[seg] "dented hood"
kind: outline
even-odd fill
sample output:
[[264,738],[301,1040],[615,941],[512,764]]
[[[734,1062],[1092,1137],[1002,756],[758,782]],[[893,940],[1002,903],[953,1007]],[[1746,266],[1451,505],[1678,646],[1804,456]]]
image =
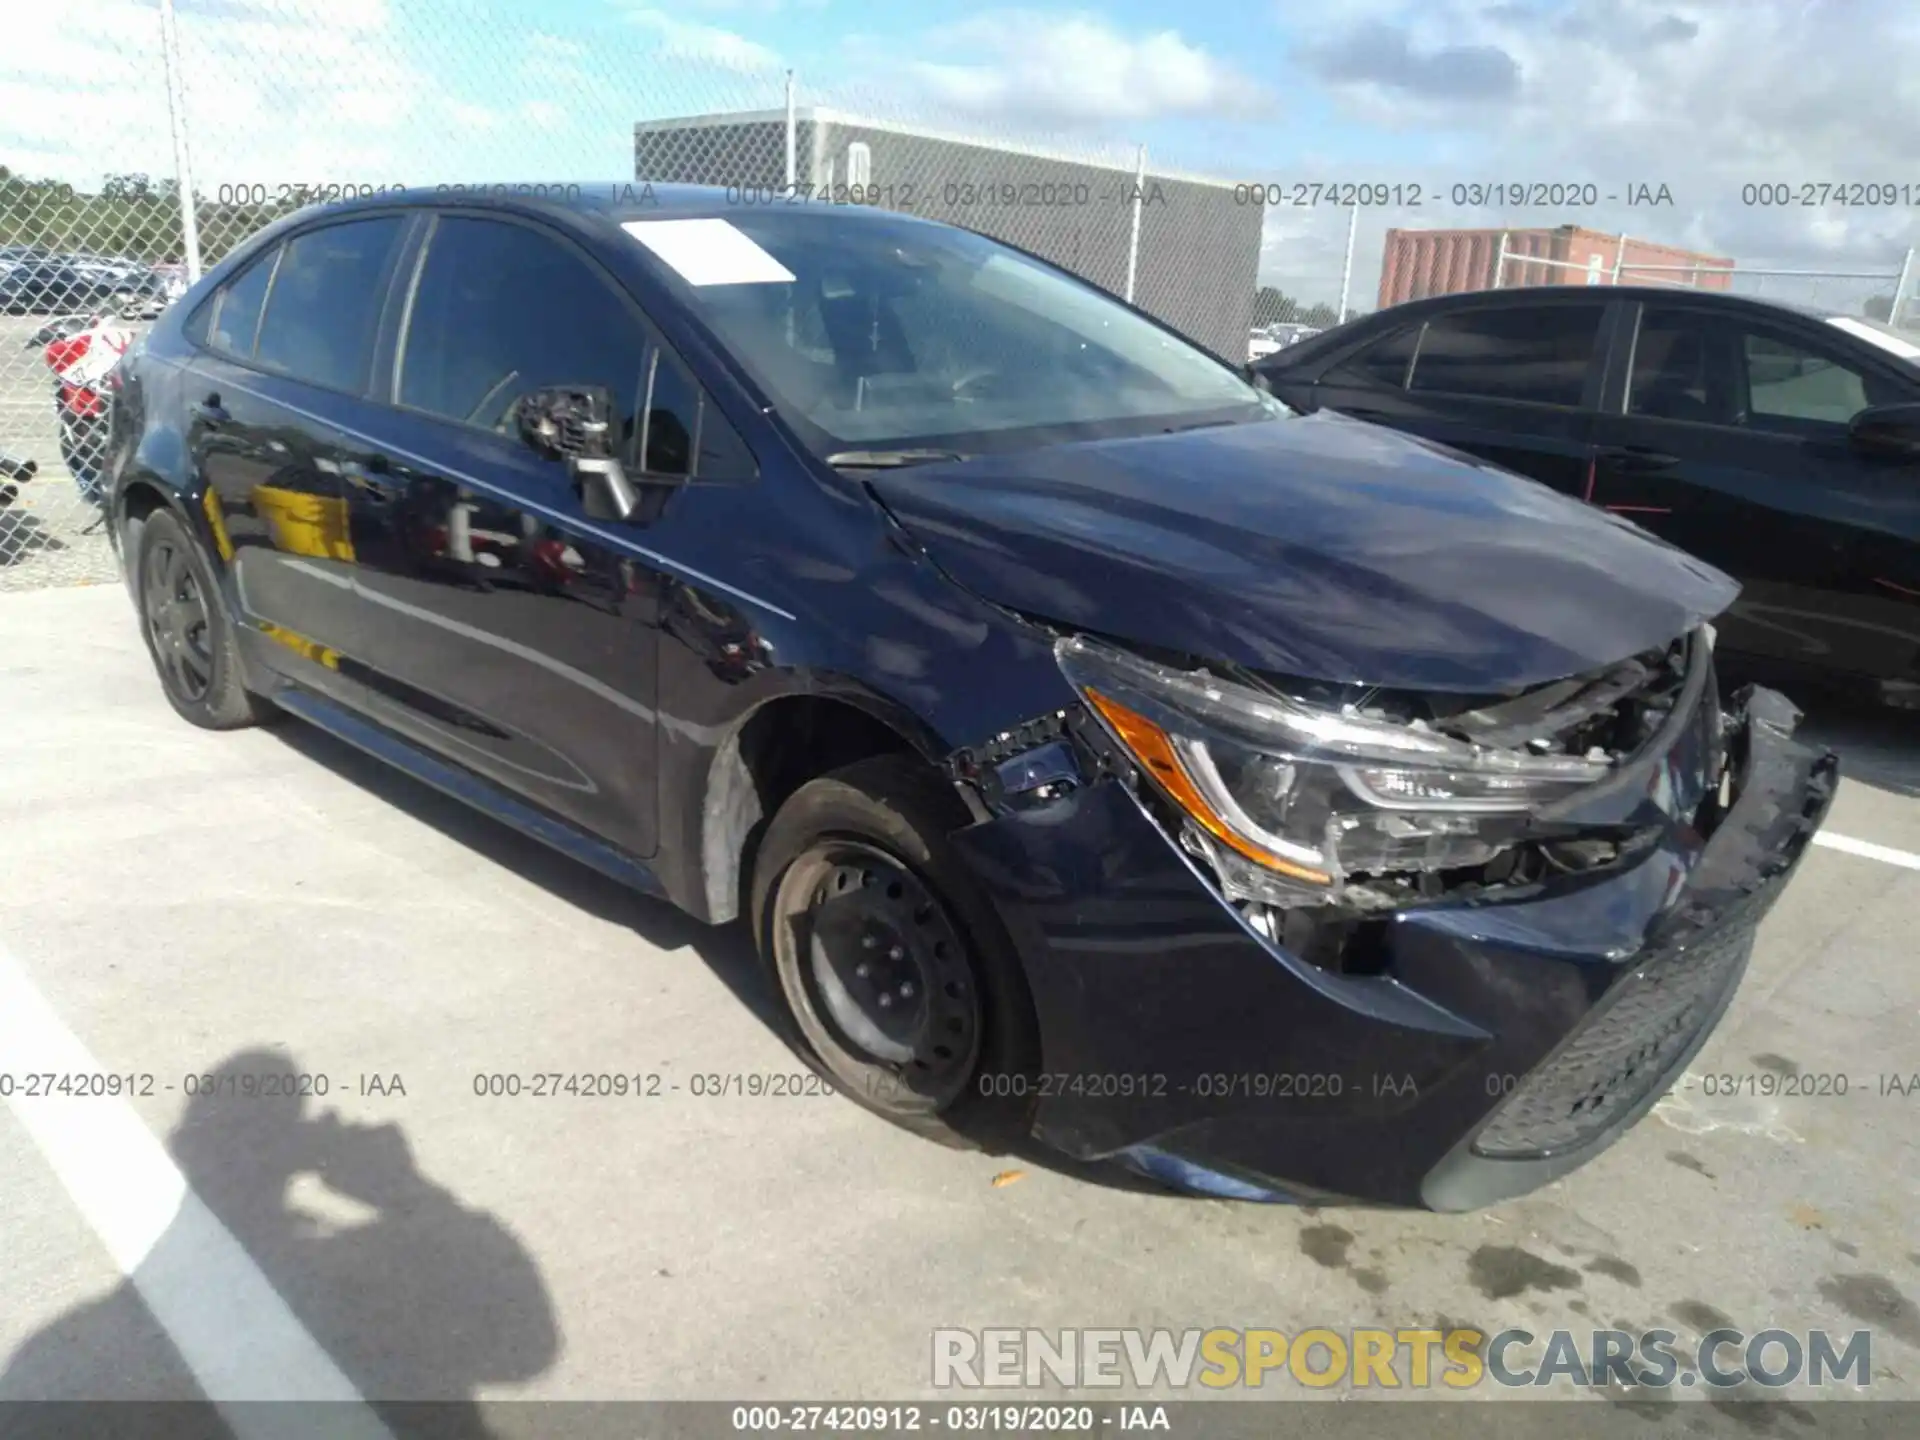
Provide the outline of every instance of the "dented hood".
[[1089,442],[874,473],[869,480],[880,499],[950,577],[985,598],[1043,619],[1140,643],[1306,678],[1400,688],[1482,691],[1529,685],[1600,667],[1664,643],[1729,606],[1738,588],[1728,577],[1626,522],[1508,472],[1396,432],[1326,413],[1138,438]]

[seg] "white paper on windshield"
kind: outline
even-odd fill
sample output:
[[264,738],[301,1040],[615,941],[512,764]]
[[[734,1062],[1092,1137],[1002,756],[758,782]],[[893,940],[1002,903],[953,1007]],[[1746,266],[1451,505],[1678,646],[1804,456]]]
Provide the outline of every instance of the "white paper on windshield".
[[1876,327],[1848,317],[1829,317],[1828,322],[1840,329],[1905,359],[1920,359],[1920,347]]
[[693,286],[793,282],[796,276],[744,232],[722,217],[623,222],[622,227]]

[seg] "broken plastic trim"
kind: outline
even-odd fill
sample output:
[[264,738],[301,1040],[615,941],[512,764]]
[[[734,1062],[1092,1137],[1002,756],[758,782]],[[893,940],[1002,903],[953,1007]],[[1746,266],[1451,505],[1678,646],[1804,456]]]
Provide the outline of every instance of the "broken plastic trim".
[[[1210,864],[1229,898],[1284,906],[1335,902],[1359,879],[1383,874],[1458,871],[1489,864],[1524,838],[1535,806],[1584,789],[1607,774],[1620,750],[1583,746],[1585,753],[1487,746],[1457,735],[1432,701],[1371,691],[1332,702],[1290,694],[1284,681],[1236,672],[1226,679],[1205,668],[1184,668],[1081,637],[1069,637],[1055,645],[1060,664],[1114,744],[1177,816],[1169,831]],[[1603,697],[1621,692],[1653,671],[1638,661],[1554,690],[1549,702],[1523,721],[1531,733],[1544,715],[1564,712],[1587,722]]]
[[[1582,759],[1599,780],[1565,787],[1564,803],[1451,813],[1436,851],[1402,848],[1391,864],[1344,866],[1328,885],[1311,885],[1272,870],[1211,834],[1113,726],[1089,707],[1071,712],[1069,730],[1080,738],[1089,775],[1106,768],[1126,776],[1141,804],[1175,843],[1205,862],[1222,894],[1258,933],[1316,966],[1348,974],[1376,973],[1385,963],[1391,914],[1414,904],[1523,894],[1565,876],[1596,874],[1631,864],[1658,840],[1658,828],[1587,824],[1574,818],[1598,796],[1640,783],[1698,711],[1711,680],[1711,639],[1704,627],[1663,649],[1518,694],[1480,698],[1300,684],[1295,695],[1276,677],[1233,671],[1231,681],[1174,663],[1160,669],[1211,690],[1232,689],[1299,708],[1339,706],[1335,719],[1357,716],[1369,726],[1403,725],[1423,748],[1431,739],[1485,750],[1489,734],[1517,746],[1521,763],[1558,757]],[[1389,807],[1372,811],[1374,820],[1397,813]],[[1355,765],[1329,767],[1350,777]],[[1363,800],[1365,788],[1346,786]]]
[[1028,809],[1062,798],[1086,782],[1082,753],[1068,741],[1068,711],[1062,709],[1021,723],[976,746],[961,747],[946,758],[949,776],[990,815]]

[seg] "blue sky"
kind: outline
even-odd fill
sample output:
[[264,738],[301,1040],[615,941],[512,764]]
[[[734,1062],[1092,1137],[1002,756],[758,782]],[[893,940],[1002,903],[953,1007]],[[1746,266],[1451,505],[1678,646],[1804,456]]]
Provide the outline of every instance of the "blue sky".
[[[957,7],[839,0],[177,0],[191,157],[198,185],[626,177],[635,119],[779,105],[784,67],[795,68],[802,97],[919,124],[1121,158],[1144,142],[1152,163],[1239,180],[1421,182],[1427,206],[1364,210],[1356,265],[1366,294],[1388,226],[1584,224],[1731,255],[1749,267],[1893,268],[1920,235],[1920,205],[1760,207],[1742,203],[1743,184],[1884,180],[1920,188],[1920,5],[1861,0],[1263,0],[1185,6],[1122,0]],[[154,0],[89,0],[76,7],[17,7],[0,67],[0,164],[91,184],[106,170],[172,168]],[[1291,209],[1268,213],[1262,277],[1314,299],[1337,287],[1347,228],[1344,212]],[[1666,185],[1675,201],[1661,208],[1456,206],[1431,192],[1463,182],[1593,181],[1614,194],[1633,184]]]

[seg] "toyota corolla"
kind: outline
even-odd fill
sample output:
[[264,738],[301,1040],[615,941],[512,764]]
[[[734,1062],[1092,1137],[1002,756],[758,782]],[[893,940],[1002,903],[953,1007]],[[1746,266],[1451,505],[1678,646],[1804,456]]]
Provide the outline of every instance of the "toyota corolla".
[[290,216],[236,250],[161,318],[124,366],[112,430],[112,527],[165,696],[187,721],[217,729],[295,715],[706,921],[749,924],[794,1046],[852,1100],[925,1135],[995,1144],[1039,1142],[1213,1195],[1340,1196],[1462,1210],[1533,1188],[1589,1159],[1649,1109],[1731,1004],[1761,923],[1827,811],[1836,762],[1793,739],[1797,713],[1777,694],[1716,684],[1712,623],[1737,593],[1727,577],[1628,523],[1451,450],[1333,415],[1298,416],[1229,365],[1088,283],[974,233],[862,207],[728,205],[722,192],[664,188],[597,199],[390,194]]

